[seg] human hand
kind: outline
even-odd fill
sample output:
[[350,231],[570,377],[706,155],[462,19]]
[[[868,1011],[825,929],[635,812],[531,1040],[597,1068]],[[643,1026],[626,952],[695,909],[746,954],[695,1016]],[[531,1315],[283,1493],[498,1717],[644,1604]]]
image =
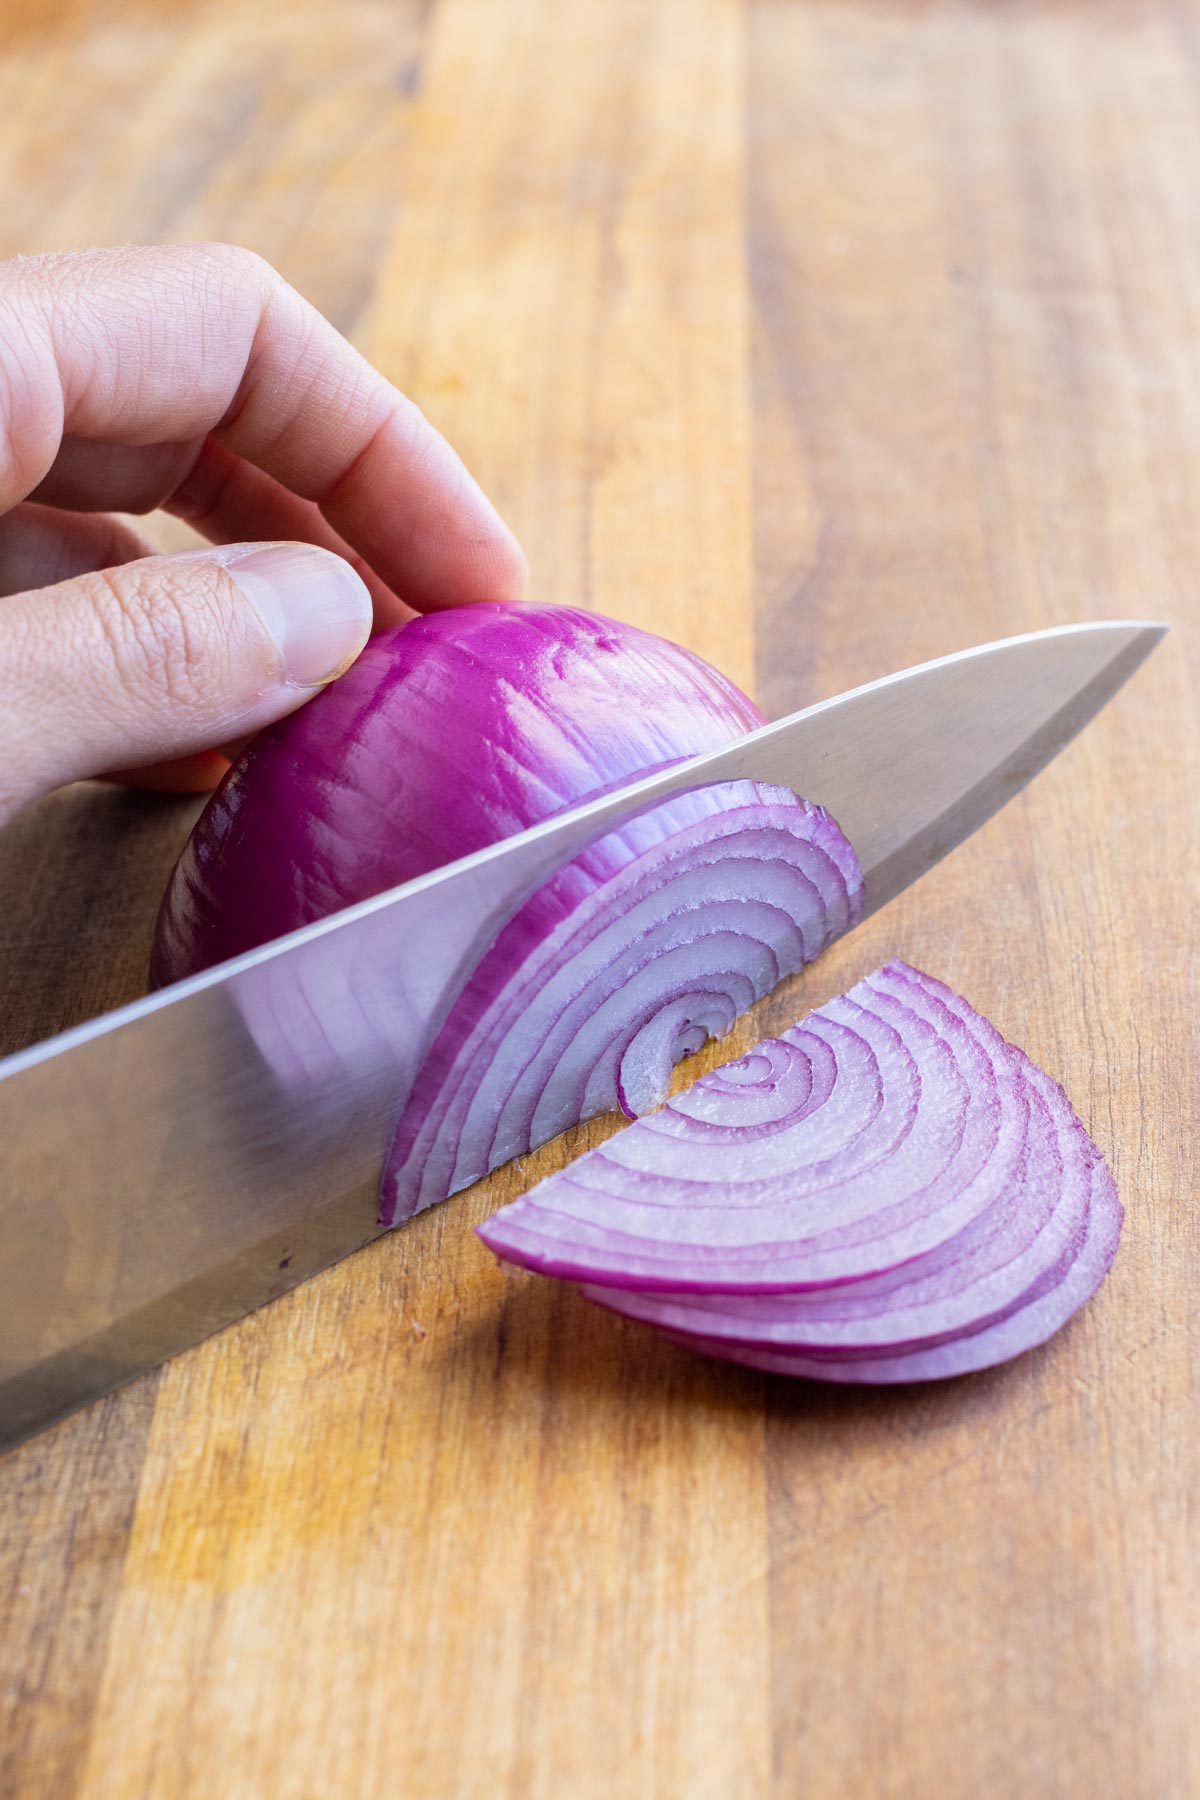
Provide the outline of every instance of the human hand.
[[[520,548],[449,446],[402,395],[262,260],[246,250],[214,245],[88,251],[0,263],[0,596],[0,732],[0,821],[59,784],[103,771],[144,769],[147,785],[211,786],[214,746],[237,740],[298,706],[355,659],[371,629],[449,604],[519,597],[526,571]],[[219,547],[159,556],[108,511],[147,512],[159,506],[189,523]]]

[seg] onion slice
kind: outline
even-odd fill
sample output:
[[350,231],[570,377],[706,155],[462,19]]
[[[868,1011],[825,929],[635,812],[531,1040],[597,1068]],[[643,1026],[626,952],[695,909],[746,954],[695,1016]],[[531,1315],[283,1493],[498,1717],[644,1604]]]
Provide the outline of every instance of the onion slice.
[[574,1122],[620,1106],[631,1118],[662,1104],[676,1061],[728,1030],[736,1018],[785,977],[798,970],[859,915],[862,881],[849,847],[829,814],[779,790],[734,782],[723,813],[705,813],[632,858],[542,932],[531,932],[527,915],[533,906],[543,922],[554,917],[555,897],[544,888],[488,951],[423,1063],[398,1125],[382,1183],[382,1222],[391,1225],[473,1182],[490,1169],[545,1142]]
[[695,1084],[664,1108],[544,1182],[478,1228],[483,1241],[508,1262],[584,1282],[586,1296],[705,1352],[777,1372],[848,1382],[893,1382],[956,1374],[1004,1360],[1052,1335],[1097,1288],[1115,1255],[1122,1214],[1112,1178],[1060,1087],[948,987],[896,960],[783,1035]]

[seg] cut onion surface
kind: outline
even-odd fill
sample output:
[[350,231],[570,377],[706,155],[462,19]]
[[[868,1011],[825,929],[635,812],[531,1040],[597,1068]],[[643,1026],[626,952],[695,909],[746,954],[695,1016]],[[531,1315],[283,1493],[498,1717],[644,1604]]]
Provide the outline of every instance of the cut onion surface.
[[[821,809],[741,783],[746,792],[729,796],[728,811],[685,824],[602,882],[540,934],[530,929],[527,906],[486,956],[420,1070],[395,1138],[384,1178],[384,1223],[409,1216],[578,1121],[620,1107],[632,1118],[662,1103],[676,1062],[711,1037],[723,1035],[743,1011],[812,957],[856,917],[859,891],[840,831]],[[546,906],[546,889],[529,905]]]
[[1112,1178],[1061,1088],[947,986],[895,960],[776,1039],[703,1078],[664,1107],[548,1179],[479,1227],[480,1236],[504,1261],[584,1283],[586,1296],[707,1353],[777,1372],[843,1382],[900,1382],[960,1374],[1005,1360],[1047,1339],[1095,1292],[1115,1255],[1123,1215]]

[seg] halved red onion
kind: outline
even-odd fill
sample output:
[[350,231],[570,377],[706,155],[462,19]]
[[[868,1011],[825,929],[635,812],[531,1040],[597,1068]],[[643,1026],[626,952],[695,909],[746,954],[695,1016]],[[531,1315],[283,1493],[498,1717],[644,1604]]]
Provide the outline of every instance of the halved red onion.
[[498,1213],[478,1230],[504,1260],[584,1281],[587,1296],[710,1353],[778,1371],[846,1381],[904,1381],[980,1368],[1043,1341],[1095,1290],[1114,1256],[1122,1213],[1111,1177],[1061,1089],[950,989],[897,960],[778,1039],[767,1041]]
[[[381,968],[375,942],[364,970],[337,938],[297,976],[287,961],[266,964],[242,983],[243,1018],[279,1081],[314,1092],[363,1057],[396,1070],[398,1124],[381,1191],[381,1221],[393,1224],[576,1121],[620,1104],[631,1117],[662,1101],[673,1066],[859,918],[863,878],[852,848],[827,813],[782,789],[738,781],[676,797],[599,839],[538,891],[509,923],[456,998],[430,1051],[413,1028],[412,958],[398,942],[394,969]],[[649,634],[587,613],[551,606],[478,605],[436,613],[374,640],[341,680],[253,741],[212,799],[178,862],[160,910],[151,976],[156,985],[187,975],[479,849],[642,773],[733,741],[764,721],[753,703],[699,657]]]

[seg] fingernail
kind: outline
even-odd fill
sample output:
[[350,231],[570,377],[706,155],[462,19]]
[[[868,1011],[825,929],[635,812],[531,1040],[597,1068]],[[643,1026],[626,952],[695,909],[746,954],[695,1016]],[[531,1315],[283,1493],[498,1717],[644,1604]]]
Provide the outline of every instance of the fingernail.
[[372,600],[365,583],[344,558],[316,546],[289,542],[218,547],[213,553],[254,608],[281,655],[288,677],[298,685],[318,687],[334,679],[356,658],[368,639],[372,621]]

